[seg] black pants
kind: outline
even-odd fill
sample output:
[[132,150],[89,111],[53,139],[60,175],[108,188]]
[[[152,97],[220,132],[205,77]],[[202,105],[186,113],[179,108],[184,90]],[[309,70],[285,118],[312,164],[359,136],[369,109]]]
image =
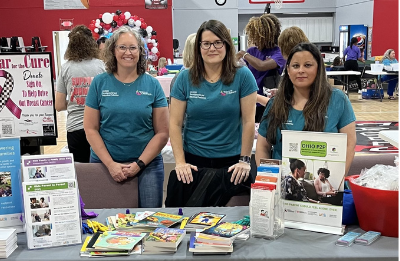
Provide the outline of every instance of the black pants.
[[[344,64],[344,69],[347,70],[355,71],[359,71],[358,64],[357,60],[346,60]],[[352,75],[354,76],[349,76],[349,81],[357,80],[356,81],[358,86],[358,90],[361,90],[362,88],[361,81],[361,77],[358,75]]]
[[67,132],[67,140],[69,152],[73,154],[74,158],[74,161],[84,163],[89,163],[90,155],[90,146],[86,138],[85,132],[83,128],[79,130],[71,132]]
[[232,156],[233,157],[217,158],[208,158],[199,156],[189,153],[185,151],[185,159],[187,163],[197,166],[199,168],[211,168],[220,169],[222,168],[227,169],[231,166],[237,163],[238,163],[240,155]]
[[255,119],[255,123],[260,123],[266,107],[264,106],[257,106],[256,109]]

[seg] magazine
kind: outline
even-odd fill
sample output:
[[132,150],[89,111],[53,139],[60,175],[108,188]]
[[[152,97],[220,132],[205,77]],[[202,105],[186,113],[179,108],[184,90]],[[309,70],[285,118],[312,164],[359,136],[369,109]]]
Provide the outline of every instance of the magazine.
[[[283,130],[282,135],[282,194],[284,198],[284,210],[285,227],[302,229],[335,234],[343,234],[343,229],[342,225],[344,178],[345,174],[347,143],[347,135],[343,133],[337,133],[294,131],[289,131]],[[293,173],[290,169],[291,164],[294,166],[302,166]]]

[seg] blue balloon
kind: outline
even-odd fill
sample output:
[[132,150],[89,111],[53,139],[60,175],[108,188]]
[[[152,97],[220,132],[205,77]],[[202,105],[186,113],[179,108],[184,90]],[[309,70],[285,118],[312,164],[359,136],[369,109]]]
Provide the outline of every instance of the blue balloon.
[[106,35],[105,36],[108,40],[112,35],[114,33],[110,32]]

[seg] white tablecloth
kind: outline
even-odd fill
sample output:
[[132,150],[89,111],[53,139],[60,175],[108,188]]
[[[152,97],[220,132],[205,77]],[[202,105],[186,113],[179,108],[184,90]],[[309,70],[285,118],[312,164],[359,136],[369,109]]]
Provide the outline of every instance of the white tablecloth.
[[160,76],[155,77],[160,83],[166,97],[169,97],[170,95],[170,85],[172,80],[175,75],[173,74],[170,75]]

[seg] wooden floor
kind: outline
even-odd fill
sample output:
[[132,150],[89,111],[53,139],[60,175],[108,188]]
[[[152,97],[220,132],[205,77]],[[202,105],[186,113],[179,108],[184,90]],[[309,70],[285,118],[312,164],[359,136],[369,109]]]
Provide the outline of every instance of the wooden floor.
[[[352,92],[349,97],[353,107],[356,117],[357,121],[399,121],[399,106],[398,99],[394,100],[388,100],[386,95],[385,99],[381,103],[379,99],[377,100],[359,100],[358,94]],[[66,124],[66,111],[57,113],[58,137],[57,141],[57,145],[53,146],[44,146],[44,154],[55,154],[60,153],[62,148],[64,148],[67,144],[65,124]]]

